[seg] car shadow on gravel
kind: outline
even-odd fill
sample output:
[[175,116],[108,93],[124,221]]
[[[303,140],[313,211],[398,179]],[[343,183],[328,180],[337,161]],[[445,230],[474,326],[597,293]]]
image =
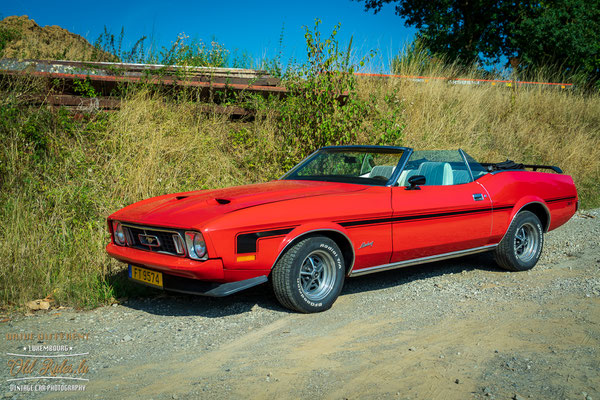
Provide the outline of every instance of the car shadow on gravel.
[[[202,316],[208,318],[219,318],[227,316],[248,313],[260,308],[282,313],[295,313],[280,306],[267,283],[226,297],[216,298],[165,292],[149,289],[144,297],[130,298],[122,302],[122,306],[156,315],[171,316]],[[478,254],[449,260],[403,268],[347,279],[344,286],[341,296],[357,293],[375,291],[444,275],[460,274],[464,271],[480,270],[499,271],[489,254]]]
[[384,289],[409,283],[415,281],[419,281],[445,275],[453,275],[476,270],[494,271],[497,272],[501,271],[497,266],[493,260],[493,256],[488,253],[483,253],[441,261],[390,270],[347,279],[342,294],[351,294]]
[[128,299],[122,303],[123,306],[156,315],[171,316],[200,316],[208,318],[219,318],[232,315],[248,313],[260,308],[285,313],[292,313],[280,305],[266,283],[229,296],[217,298],[153,290],[155,296]]

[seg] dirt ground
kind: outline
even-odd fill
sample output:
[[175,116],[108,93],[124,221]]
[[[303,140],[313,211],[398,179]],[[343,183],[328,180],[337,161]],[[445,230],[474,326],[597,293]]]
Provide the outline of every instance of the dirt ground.
[[0,325],[3,358],[25,344],[28,340],[5,340],[8,333],[38,331],[90,332],[90,340],[73,346],[79,351],[89,351],[85,392],[33,393],[10,390],[8,368],[1,368],[2,392],[6,398],[135,398],[152,399],[237,398],[412,399],[600,399],[600,211],[594,210],[576,215],[567,225],[547,235],[542,260],[531,272],[509,273],[496,268],[487,254],[348,279],[342,295],[330,311],[305,316],[282,309],[264,286],[224,299],[164,295],[150,299],[131,299],[117,306],[82,312],[68,309],[39,313],[32,317],[15,317]]

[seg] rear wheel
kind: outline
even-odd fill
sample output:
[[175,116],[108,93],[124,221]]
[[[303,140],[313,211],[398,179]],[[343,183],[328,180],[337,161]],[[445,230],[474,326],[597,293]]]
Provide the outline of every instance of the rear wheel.
[[307,313],[319,312],[329,309],[338,297],[343,285],[345,272],[343,256],[339,248],[333,240],[320,236],[303,239],[288,249],[275,265],[272,274],[272,283],[274,292],[279,302],[285,307],[297,311]]
[[508,230],[505,236],[496,248],[495,255],[495,259],[498,265],[506,270],[517,271],[524,271],[533,268],[536,264],[540,257],[543,246],[543,228],[539,219],[536,215],[528,211],[522,211],[515,217]]

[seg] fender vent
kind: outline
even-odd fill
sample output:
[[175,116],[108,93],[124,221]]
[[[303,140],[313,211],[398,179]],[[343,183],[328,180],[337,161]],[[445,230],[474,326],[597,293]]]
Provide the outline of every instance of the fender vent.
[[215,197],[215,201],[220,204],[223,205],[228,204],[232,201],[228,199],[216,198]]

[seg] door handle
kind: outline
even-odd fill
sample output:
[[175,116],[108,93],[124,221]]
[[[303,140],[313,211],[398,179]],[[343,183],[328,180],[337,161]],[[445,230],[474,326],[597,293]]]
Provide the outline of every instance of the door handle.
[[477,193],[472,195],[475,202],[476,201],[483,201],[487,196],[488,195],[479,194],[481,193]]

